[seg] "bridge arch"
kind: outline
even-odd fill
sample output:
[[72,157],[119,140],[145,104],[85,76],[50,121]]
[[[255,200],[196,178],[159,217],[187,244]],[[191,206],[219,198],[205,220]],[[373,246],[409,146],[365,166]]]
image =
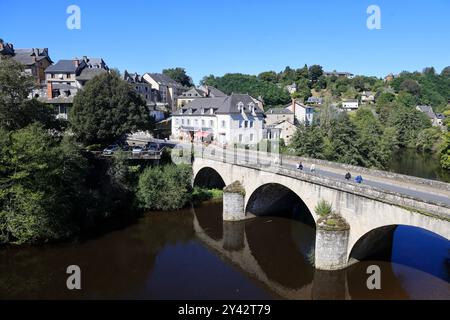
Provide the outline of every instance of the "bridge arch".
[[358,238],[356,242],[352,246],[349,251],[349,264],[360,261],[369,260],[373,260],[390,261],[392,257],[392,253],[393,249],[395,232],[399,227],[410,227],[415,232],[426,232],[425,237],[435,237],[439,241],[448,241],[450,246],[450,240],[444,236],[423,227],[405,224],[394,224],[390,225],[386,225],[375,228],[368,231]]
[[269,182],[259,186],[248,195],[246,205],[246,213],[258,216],[262,216],[274,214],[299,220],[315,227],[315,221],[313,213],[311,210],[297,193],[288,187],[276,182]]
[[193,185],[196,186],[210,189],[214,188],[215,189],[222,189],[226,186],[226,182],[223,177],[216,169],[209,167],[202,167],[198,172],[194,172],[194,176]]

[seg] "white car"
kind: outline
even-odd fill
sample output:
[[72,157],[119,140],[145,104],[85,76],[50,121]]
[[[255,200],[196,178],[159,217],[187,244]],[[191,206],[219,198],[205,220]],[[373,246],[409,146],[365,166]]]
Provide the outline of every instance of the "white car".
[[132,153],[133,155],[137,155],[142,154],[143,150],[144,149],[140,146],[134,146],[132,149]]

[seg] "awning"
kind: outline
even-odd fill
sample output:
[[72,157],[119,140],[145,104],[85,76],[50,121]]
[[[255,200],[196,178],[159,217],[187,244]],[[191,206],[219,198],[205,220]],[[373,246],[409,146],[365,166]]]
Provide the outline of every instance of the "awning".
[[199,131],[197,132],[196,132],[194,136],[197,137],[207,137],[212,134],[211,132]]

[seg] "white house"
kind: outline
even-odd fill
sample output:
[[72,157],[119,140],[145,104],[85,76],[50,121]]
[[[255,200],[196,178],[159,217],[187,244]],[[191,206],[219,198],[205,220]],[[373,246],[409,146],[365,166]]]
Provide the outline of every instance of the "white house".
[[314,109],[313,107],[304,105],[300,103],[294,99],[291,103],[285,106],[285,109],[290,111],[294,113],[295,117],[295,122],[299,123],[303,123],[310,124],[313,122],[314,113]]
[[363,91],[361,95],[361,103],[364,104],[374,104],[375,102],[375,96],[372,92],[368,91]]
[[359,108],[359,104],[358,100],[352,99],[348,99],[350,100],[343,100],[342,103],[342,109],[347,110],[357,110]]
[[221,145],[226,145],[235,143],[244,144],[256,144],[264,138],[264,112],[255,101],[252,97],[246,94],[233,94],[230,96],[210,98],[195,99],[183,107],[172,114],[172,139],[178,140],[197,141],[208,141],[215,142]]

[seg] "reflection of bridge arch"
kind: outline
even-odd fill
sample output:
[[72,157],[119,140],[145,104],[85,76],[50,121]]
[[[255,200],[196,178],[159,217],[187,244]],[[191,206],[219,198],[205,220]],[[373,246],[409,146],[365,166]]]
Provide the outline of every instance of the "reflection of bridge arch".
[[[284,287],[293,289],[307,286],[313,281],[314,275],[313,259],[315,236],[315,228],[298,223],[299,227],[296,231],[304,236],[299,239],[293,238],[292,229],[296,225],[287,219],[278,219],[275,225],[269,217],[263,219],[255,219],[247,221],[245,225],[245,233],[247,244],[252,255],[258,263],[263,272],[271,279]],[[300,244],[297,244],[295,240],[299,240]],[[289,257],[287,264],[286,257]]]
[[196,215],[194,213],[193,225],[198,238],[216,253],[244,271],[251,279],[256,279],[260,283],[264,284],[270,291],[283,298],[292,299],[311,299],[312,293],[312,278],[309,284],[297,289],[286,287],[272,280],[266,273],[252,254],[245,231],[245,225],[246,221],[234,222],[224,222],[224,232],[223,239],[218,241],[208,236],[207,232],[201,227]]

